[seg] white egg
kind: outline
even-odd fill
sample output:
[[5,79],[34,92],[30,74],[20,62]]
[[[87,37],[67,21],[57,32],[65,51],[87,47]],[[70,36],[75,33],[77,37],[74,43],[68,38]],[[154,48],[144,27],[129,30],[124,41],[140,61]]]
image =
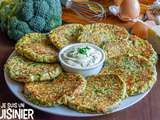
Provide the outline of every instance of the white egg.
[[140,4],[138,0],[123,0],[123,1],[120,6],[120,11],[119,16],[121,20],[127,21],[127,20],[139,17],[140,13]]

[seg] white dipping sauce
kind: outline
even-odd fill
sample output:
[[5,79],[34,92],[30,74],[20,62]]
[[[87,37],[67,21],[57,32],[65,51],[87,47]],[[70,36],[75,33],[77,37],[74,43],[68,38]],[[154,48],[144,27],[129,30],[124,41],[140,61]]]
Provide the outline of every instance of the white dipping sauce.
[[65,51],[64,52],[62,55],[62,59],[68,64],[75,67],[81,68],[85,67],[89,67],[93,66],[97,64],[101,61],[102,57],[103,57],[101,52],[95,48],[91,46],[85,45],[81,46],[79,46],[73,47]]

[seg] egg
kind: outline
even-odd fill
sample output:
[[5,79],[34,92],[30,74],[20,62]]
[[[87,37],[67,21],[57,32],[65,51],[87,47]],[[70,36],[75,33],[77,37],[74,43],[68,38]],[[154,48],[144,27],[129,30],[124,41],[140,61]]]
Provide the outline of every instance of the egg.
[[140,14],[140,4],[138,0],[123,0],[123,1],[120,6],[120,9],[119,18],[124,21],[128,21],[130,19],[137,18]]
[[148,21],[144,22],[136,22],[133,26],[132,31],[131,29],[131,34],[137,35],[139,37],[144,39],[148,39],[148,30],[154,26],[156,25],[154,21]]

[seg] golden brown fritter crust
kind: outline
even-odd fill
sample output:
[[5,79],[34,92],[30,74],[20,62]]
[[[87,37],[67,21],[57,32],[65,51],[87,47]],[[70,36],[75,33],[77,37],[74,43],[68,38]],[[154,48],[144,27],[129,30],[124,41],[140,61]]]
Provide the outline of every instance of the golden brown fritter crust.
[[124,41],[116,41],[108,43],[105,43],[102,47],[105,53],[106,61],[109,59],[119,56],[121,56],[127,54],[128,54],[129,49],[130,45],[130,43],[126,40]]
[[118,106],[122,99],[125,97],[126,93],[126,87],[124,82],[116,75],[110,74],[106,75],[100,75],[88,77],[87,82],[87,84],[85,90],[80,94],[76,94],[65,104],[72,108],[78,111],[88,113],[107,113],[113,111],[111,110]]
[[60,49],[72,43],[78,42],[77,41],[77,39],[81,31],[82,31],[83,25],[79,24],[68,24],[61,26],[57,28],[50,32],[49,36],[50,40],[56,48]]
[[155,66],[148,60],[145,58],[141,56],[135,56],[123,55],[125,56],[120,56],[110,59],[107,60],[109,61],[106,61],[105,65],[102,71],[101,70],[101,74],[115,74],[120,76],[125,82],[127,86],[127,94],[130,96],[135,95],[146,92],[146,91],[150,89],[156,81],[156,77],[157,75]]
[[116,41],[120,41],[127,40],[129,36],[129,34],[125,28],[116,26],[117,25],[113,25],[101,23],[98,23],[94,24],[89,24],[84,26],[80,36],[79,35],[78,41],[83,43],[87,42],[88,43],[96,44],[96,45],[100,46],[105,43],[108,42]]
[[153,64],[157,64],[156,63],[158,59],[157,53],[155,51],[150,43],[146,40],[144,40],[136,36],[132,35],[131,35],[129,39],[129,42],[131,42],[128,53],[134,55],[139,55],[143,56],[153,63]]
[[32,102],[39,105],[52,106],[59,104],[62,104],[68,100],[69,98],[75,94],[79,94],[84,90],[86,83],[86,82],[82,76],[78,74],[70,73],[64,73],[55,80],[51,82],[47,82],[33,83],[29,83],[25,84],[24,89],[24,93],[27,98]]
[[15,55],[15,56],[10,57],[5,65],[5,69],[8,73],[11,79],[21,82],[27,83],[25,82],[30,82],[45,81],[52,80],[58,76],[62,71],[61,66],[58,64],[53,64],[41,63],[37,63],[29,60],[19,55]]
[[102,47],[105,52],[106,58],[106,60],[111,58],[121,56],[126,54],[135,56],[139,56],[139,55],[144,57],[150,61],[154,64],[156,64],[157,60],[158,59],[157,54],[154,49],[153,49],[151,44],[146,40],[144,40],[136,36],[133,35],[132,34],[128,40],[118,41],[109,42],[105,43]]
[[21,38],[17,43],[15,48],[17,52],[23,56],[24,56],[30,60],[37,62],[53,63],[58,61],[58,57],[57,53],[55,49],[49,40],[47,36],[48,35],[37,33],[31,33],[29,34],[28,34]]

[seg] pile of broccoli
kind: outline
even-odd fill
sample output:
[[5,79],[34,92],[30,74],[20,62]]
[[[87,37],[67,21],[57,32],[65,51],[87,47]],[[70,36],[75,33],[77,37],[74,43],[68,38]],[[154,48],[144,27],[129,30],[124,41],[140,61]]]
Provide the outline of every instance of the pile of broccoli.
[[[9,37],[12,39],[17,40],[19,39],[27,33],[34,32],[40,32],[44,33],[48,32],[52,29],[62,24],[61,16],[62,14],[62,10],[60,0],[9,0],[12,1],[12,6],[6,7],[8,6],[5,5],[1,6],[3,5],[0,3],[1,5],[0,12],[5,8],[6,9],[8,9],[8,10],[10,14],[4,19],[4,17],[0,18],[1,26],[1,28],[6,29]],[[13,3],[15,3],[15,6],[13,6]],[[8,5],[10,4],[9,2]],[[10,9],[7,8],[9,8],[10,7]]]

